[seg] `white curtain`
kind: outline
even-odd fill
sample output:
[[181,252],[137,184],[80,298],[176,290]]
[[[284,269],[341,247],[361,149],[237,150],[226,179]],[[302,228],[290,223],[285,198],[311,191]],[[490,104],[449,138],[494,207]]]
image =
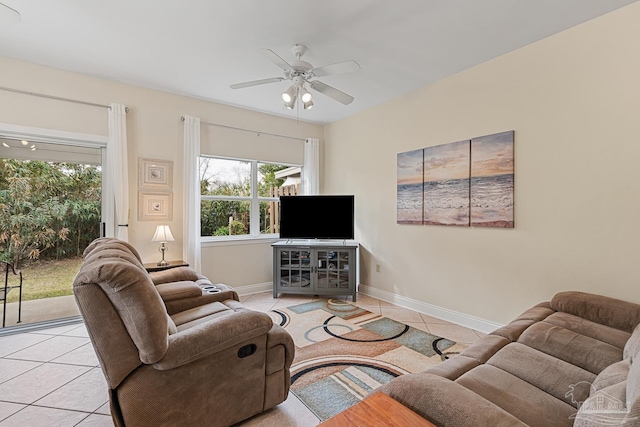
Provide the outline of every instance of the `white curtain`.
[[[111,179],[110,194],[105,195],[114,203],[115,215],[115,230],[110,227],[112,232],[107,232],[107,235],[112,235],[120,240],[128,241],[128,222],[129,208],[127,138],[126,125],[126,107],[121,104],[111,103],[109,111],[109,140],[107,150],[108,167],[112,174]],[[112,203],[107,203],[108,207]]]
[[302,194],[309,195],[315,195],[319,194],[319,140],[316,138],[309,138],[305,140],[304,153],[304,161],[302,175]]
[[199,272],[201,271],[200,223],[200,201],[199,168],[198,157],[200,154],[200,119],[196,117],[185,115],[184,126],[184,205],[183,217],[184,219],[183,230],[184,241],[183,250],[183,258],[192,268]]

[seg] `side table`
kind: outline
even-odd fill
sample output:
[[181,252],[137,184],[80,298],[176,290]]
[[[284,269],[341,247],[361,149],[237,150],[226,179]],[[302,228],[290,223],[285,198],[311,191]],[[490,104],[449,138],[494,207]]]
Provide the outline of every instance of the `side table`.
[[164,270],[179,267],[188,267],[189,264],[182,260],[176,260],[172,261],[169,261],[169,265],[164,266],[160,266],[155,263],[147,263],[143,264],[144,268],[149,272],[161,271]]

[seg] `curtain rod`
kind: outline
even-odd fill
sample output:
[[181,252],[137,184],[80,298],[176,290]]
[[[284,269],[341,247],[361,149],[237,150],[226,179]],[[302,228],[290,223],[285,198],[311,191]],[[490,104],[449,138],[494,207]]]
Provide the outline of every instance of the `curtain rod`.
[[[69,102],[98,107],[110,109],[112,107],[109,105],[99,104],[95,103],[67,98],[50,95],[16,89],[4,87],[0,86],[0,90],[10,91],[11,92],[29,95],[51,99],[56,100]],[[126,112],[129,112],[129,107],[125,107]]]
[[[300,141],[306,141],[306,138],[301,138],[284,135],[270,133],[258,131],[255,130],[236,127],[224,125],[219,124],[210,122],[202,121],[201,119],[200,123],[206,124],[211,126],[215,126],[225,128],[242,131],[255,133],[259,136],[262,135],[266,135],[284,138],[292,139]],[[183,123],[185,120],[184,115],[179,118]]]

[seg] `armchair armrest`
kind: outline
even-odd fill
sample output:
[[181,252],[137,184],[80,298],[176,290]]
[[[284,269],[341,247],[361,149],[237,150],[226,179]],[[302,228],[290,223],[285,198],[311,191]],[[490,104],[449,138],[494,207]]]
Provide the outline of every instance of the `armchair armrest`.
[[501,408],[472,391],[457,383],[439,376],[422,372],[417,374],[405,375],[397,378],[374,391],[381,391],[426,419],[440,427],[465,425],[474,426],[500,426],[509,427],[520,426],[525,427],[526,425]]
[[219,317],[169,336],[169,343],[167,351],[161,360],[153,365],[154,369],[163,370],[173,369],[241,343],[247,340],[265,335],[271,329],[273,322],[267,314],[242,308],[231,314]]
[[170,269],[152,272],[149,273],[151,279],[155,285],[172,282],[186,281],[190,281],[195,282],[205,277],[196,272],[196,271],[188,267],[177,267]]
[[178,281],[174,282],[169,282],[156,285],[156,290],[157,290],[164,302],[179,300],[187,298],[192,298],[202,296],[202,290],[194,281]]
[[273,324],[268,334],[267,339],[267,349],[273,348],[278,345],[283,345],[285,349],[285,355],[284,366],[290,367],[293,361],[295,354],[295,347],[291,335],[283,328],[277,324]]

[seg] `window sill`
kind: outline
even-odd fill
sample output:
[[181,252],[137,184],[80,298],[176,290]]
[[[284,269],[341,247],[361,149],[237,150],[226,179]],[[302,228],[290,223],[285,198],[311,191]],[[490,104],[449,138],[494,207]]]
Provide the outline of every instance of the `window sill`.
[[218,237],[214,238],[206,237],[201,238],[201,247],[210,247],[225,246],[238,245],[261,244],[270,244],[279,241],[280,239],[277,234],[269,234],[271,235],[257,236],[240,236]]

